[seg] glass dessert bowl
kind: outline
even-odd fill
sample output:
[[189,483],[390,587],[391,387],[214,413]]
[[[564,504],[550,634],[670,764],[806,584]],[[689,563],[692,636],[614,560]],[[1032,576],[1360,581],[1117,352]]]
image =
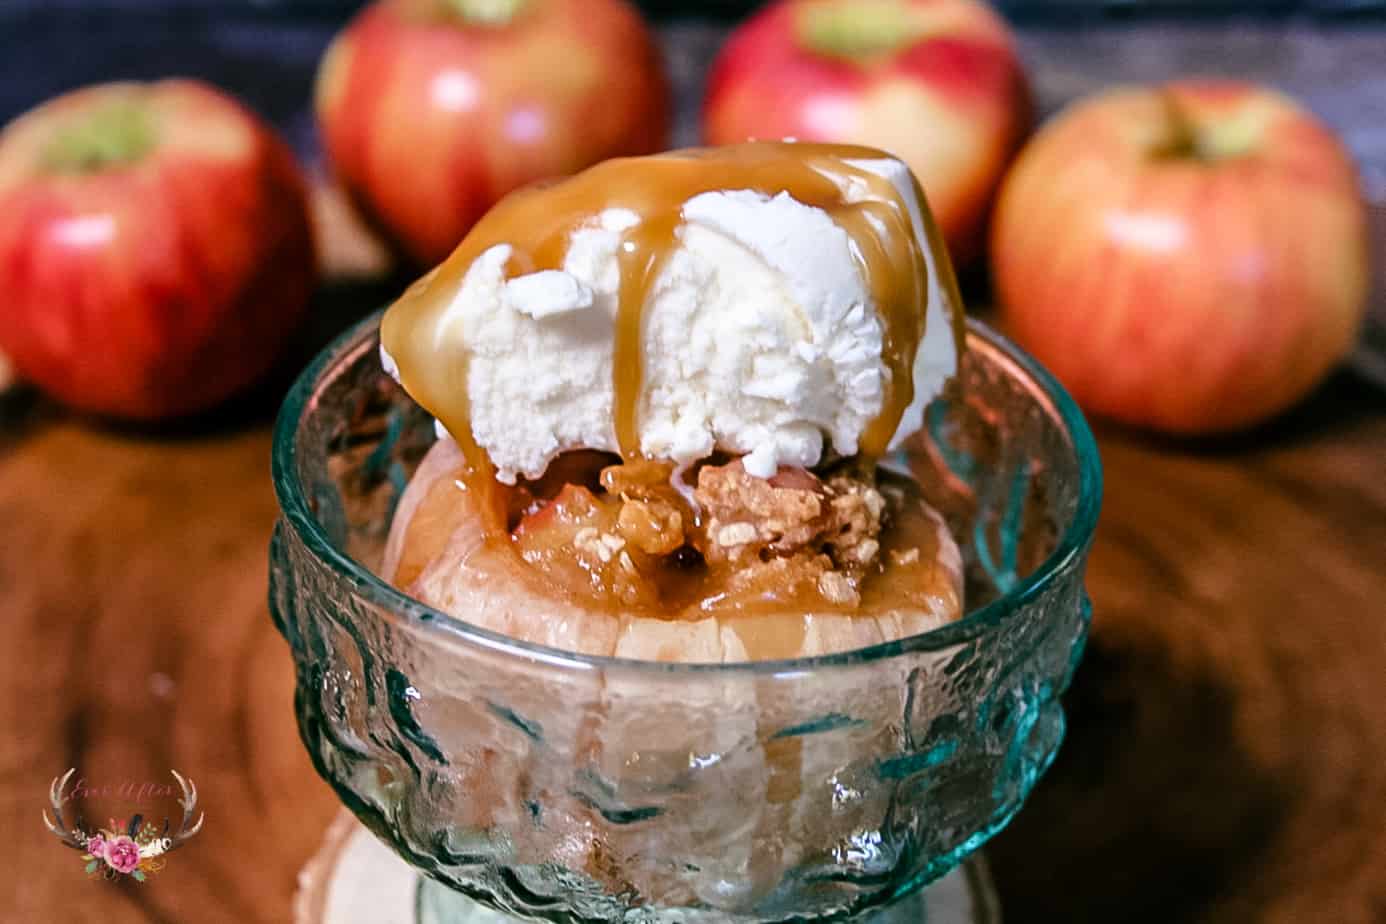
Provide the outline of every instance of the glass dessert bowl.
[[1100,469],[1092,436],[1075,406],[1048,374],[984,324],[969,322],[954,389],[928,407],[924,427],[897,456],[957,539],[963,562],[966,614],[940,628],[860,649],[806,658],[725,663],[668,663],[579,654],[509,637],[430,607],[378,576],[395,506],[435,435],[432,419],[381,369],[377,316],[324,351],[292,389],[276,427],[273,465],[282,516],[272,541],[271,608],[295,656],[299,729],[316,768],[360,819],[408,862],[441,885],[425,903],[442,909],[459,893],[500,911],[561,921],[712,920],[772,921],[850,915],[905,898],[952,868],[1006,824],[1052,759],[1063,734],[1062,693],[1082,651],[1089,618],[1082,577],[1099,505]]

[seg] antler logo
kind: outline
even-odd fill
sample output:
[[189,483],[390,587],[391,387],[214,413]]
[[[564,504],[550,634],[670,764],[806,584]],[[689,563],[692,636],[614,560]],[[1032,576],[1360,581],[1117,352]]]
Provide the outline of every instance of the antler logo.
[[197,834],[206,816],[201,812],[193,822],[197,804],[197,790],[192,781],[171,770],[182,794],[178,801],[183,810],[183,817],[176,831],[166,817],[161,830],[137,813],[125,821],[110,819],[108,827],[88,831],[79,815],[71,825],[64,817],[64,807],[70,801],[67,786],[77,769],[73,768],[51,782],[50,796],[54,817],[51,821],[46,810],[43,814],[45,824],[65,845],[83,851],[88,876],[112,879],[127,875],[140,882],[165,868],[164,856]]

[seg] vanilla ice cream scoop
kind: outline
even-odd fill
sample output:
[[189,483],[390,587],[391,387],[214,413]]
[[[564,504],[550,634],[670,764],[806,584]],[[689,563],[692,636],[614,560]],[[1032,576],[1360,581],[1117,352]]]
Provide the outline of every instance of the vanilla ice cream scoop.
[[742,456],[747,472],[768,478],[781,465],[813,467],[829,445],[840,455],[884,454],[921,427],[924,408],[956,371],[962,312],[950,266],[916,183],[903,162],[875,150],[841,146],[760,143],[610,161],[567,180],[514,193],[484,218],[447,262],[414,286],[387,314],[381,329],[385,365],[476,461],[492,464],[500,481],[539,477],[557,454],[579,447],[692,464],[719,449]]

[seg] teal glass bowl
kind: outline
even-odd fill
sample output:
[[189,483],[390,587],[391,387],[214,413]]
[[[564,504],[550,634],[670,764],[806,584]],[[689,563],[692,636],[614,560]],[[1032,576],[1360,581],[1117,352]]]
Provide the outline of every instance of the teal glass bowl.
[[407,596],[375,575],[394,504],[433,436],[431,421],[380,369],[377,314],[341,337],[312,363],[290,392],[276,425],[272,474],[282,514],[271,545],[271,610],[297,665],[296,709],[302,738],[317,770],[362,821],[449,896],[458,892],[495,910],[557,921],[776,921],[847,917],[895,903],[950,870],[1007,823],[1053,758],[1065,730],[1060,698],[1080,657],[1090,620],[1082,579],[1099,507],[1101,471],[1092,434],[1072,401],[1044,370],[984,324],[971,322],[956,396],[932,405],[925,432],[898,462],[910,465],[959,540],[966,566],[967,615],[942,629],[857,651],[799,660],[734,664],[667,664],[578,655],[518,641],[446,615]]

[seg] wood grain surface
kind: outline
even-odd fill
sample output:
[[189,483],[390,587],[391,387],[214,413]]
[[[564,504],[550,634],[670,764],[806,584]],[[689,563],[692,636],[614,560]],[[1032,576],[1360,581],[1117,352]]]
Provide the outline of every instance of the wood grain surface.
[[1160,446],[1099,428],[1107,491],[1087,581],[1095,608],[1093,638],[1067,698],[1069,736],[1055,764],[1015,823],[989,849],[1009,921],[1367,923],[1386,922],[1386,395],[1343,375],[1266,433],[1220,446]]
[[[1068,698],[1071,736],[1021,817],[989,849],[1008,921],[1386,922],[1386,396],[1344,373],[1273,427],[1233,442],[1192,446],[1099,429],[1107,480],[1105,507],[1088,579],[1096,610],[1092,642]],[[310,767],[293,727],[291,659],[266,614],[266,544],[276,512],[269,476],[269,421],[286,382],[283,375],[200,429],[131,433],[76,419],[22,392],[0,404],[0,922],[286,922],[298,871],[315,848],[338,803]],[[40,823],[50,780],[71,766],[96,785],[167,781],[170,767],[192,776],[199,788],[207,826],[149,883],[86,881],[78,855],[60,844]],[[317,328],[284,364],[297,369],[326,334],[383,299],[384,287],[324,292]],[[111,796],[86,800],[88,818],[175,812],[171,799],[136,805]]]
[[[1027,809],[990,850],[1009,921],[1386,922],[1386,400],[1343,377],[1274,430],[1230,446],[1158,446],[1121,433],[1101,434],[1109,490],[1088,581],[1097,608],[1092,643],[1069,696],[1071,738]],[[266,541],[276,512],[268,476],[269,436],[265,408],[218,432],[149,435],[110,431],[21,399],[28,407],[10,410],[0,450],[0,626],[0,857],[0,921],[285,922],[297,872],[315,846],[336,804],[303,755],[292,720],[290,660],[265,611]],[[167,870],[146,885],[86,882],[77,855],[59,844],[39,822],[49,779],[72,765],[95,783],[166,780],[170,766],[196,779],[208,817],[204,832],[171,857]],[[97,800],[91,817],[136,810],[115,800]]]

